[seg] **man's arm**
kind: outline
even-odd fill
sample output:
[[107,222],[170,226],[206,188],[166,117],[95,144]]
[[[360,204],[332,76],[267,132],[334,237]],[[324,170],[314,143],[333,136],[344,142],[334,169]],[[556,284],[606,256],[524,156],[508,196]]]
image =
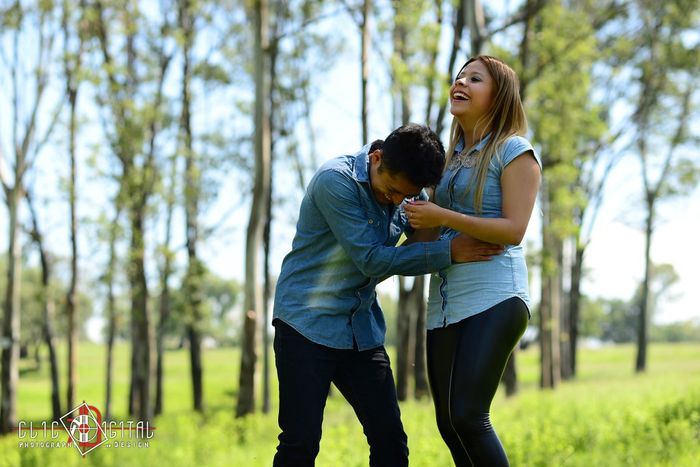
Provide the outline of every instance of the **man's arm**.
[[312,201],[322,215],[339,244],[361,272],[368,277],[382,277],[396,274],[409,275],[421,275],[447,267],[451,262],[451,246],[449,241],[422,242],[403,247],[384,246],[379,240],[379,230],[384,224],[379,217],[375,217],[362,206],[357,184],[354,180],[337,171],[329,170],[317,175],[311,190]]

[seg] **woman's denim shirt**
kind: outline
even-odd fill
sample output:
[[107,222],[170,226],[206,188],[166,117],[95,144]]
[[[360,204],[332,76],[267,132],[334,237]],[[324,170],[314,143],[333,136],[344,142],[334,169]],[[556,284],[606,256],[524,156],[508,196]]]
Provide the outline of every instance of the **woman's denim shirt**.
[[[431,275],[427,320],[427,329],[433,329],[447,326],[484,311],[511,297],[520,297],[529,307],[528,275],[523,248],[519,245],[505,245],[504,251],[488,261],[454,264]],[[481,212],[477,213],[474,207],[474,187],[470,183],[472,175],[476,168],[457,164],[447,169],[435,191],[435,201],[438,205],[467,215],[494,218],[502,217],[502,201],[501,176],[505,167],[516,158],[529,151],[533,153],[537,162],[541,166],[540,158],[528,140],[519,136],[511,136],[499,147],[489,167],[483,191]],[[478,153],[488,141],[487,136],[469,150],[468,155]],[[441,233],[441,239],[450,239],[460,233],[446,227]],[[455,149],[455,157],[464,147],[463,140]]]
[[396,274],[407,275],[420,275],[445,268],[451,263],[450,242],[446,240],[395,247],[403,230],[410,229],[403,208],[379,204],[374,197],[368,175],[368,158],[369,144],[356,154],[333,159],[324,164],[312,178],[302,201],[292,250],[284,259],[276,288],[273,317],[284,321],[311,341],[332,348],[365,350],[381,346],[384,341],[386,326],[376,295],[375,286],[382,278]]

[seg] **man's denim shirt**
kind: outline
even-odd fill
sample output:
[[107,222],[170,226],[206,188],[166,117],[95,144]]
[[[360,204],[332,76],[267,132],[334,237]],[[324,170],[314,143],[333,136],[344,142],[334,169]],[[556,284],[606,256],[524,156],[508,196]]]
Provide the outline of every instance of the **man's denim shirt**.
[[393,275],[420,275],[439,270],[451,264],[450,240],[445,240],[395,247],[403,230],[409,227],[403,208],[380,205],[374,198],[368,175],[368,158],[369,144],[358,153],[330,160],[321,167],[310,182],[302,202],[292,250],[284,259],[276,288],[273,317],[282,320],[313,342],[336,349],[353,349],[364,350],[381,346],[384,341],[386,326],[376,295],[375,286],[381,278]]

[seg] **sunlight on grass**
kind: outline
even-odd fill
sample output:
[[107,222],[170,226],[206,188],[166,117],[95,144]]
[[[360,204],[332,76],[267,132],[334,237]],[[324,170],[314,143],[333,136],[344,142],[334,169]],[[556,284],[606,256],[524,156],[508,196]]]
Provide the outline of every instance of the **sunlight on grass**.
[[[532,348],[518,354],[520,393],[509,400],[499,391],[492,408],[493,422],[508,452],[512,465],[540,466],[639,465],[696,466],[700,455],[700,346],[688,344],[650,346],[648,372],[638,375],[633,373],[634,351],[633,346],[614,346],[580,352],[579,375],[575,381],[565,382],[556,391],[539,391],[538,349]],[[192,414],[188,356],[185,350],[173,350],[166,353],[165,413],[153,421],[157,429],[147,448],[97,448],[82,459],[75,448],[19,448],[17,434],[0,438],[0,466],[37,465],[94,466],[149,465],[192,466],[269,466],[276,446],[276,380],[272,372],[272,413],[234,419],[239,357],[235,349],[210,349],[205,352],[204,384],[206,407],[204,414]],[[318,466],[367,466],[369,451],[362,430],[351,408],[336,390],[326,407]],[[434,420],[432,402],[427,399],[401,403],[402,416],[409,439],[411,466],[452,466],[449,453],[440,438]],[[40,422],[50,415],[47,362],[37,369],[34,360],[23,361],[18,403],[20,420]],[[102,409],[104,405],[105,348],[92,344],[82,344],[80,348],[80,374],[77,403],[85,401]],[[113,410],[116,419],[127,419],[127,404],[129,347],[124,343],[116,348]],[[65,349],[61,348],[61,362],[65,362]]]

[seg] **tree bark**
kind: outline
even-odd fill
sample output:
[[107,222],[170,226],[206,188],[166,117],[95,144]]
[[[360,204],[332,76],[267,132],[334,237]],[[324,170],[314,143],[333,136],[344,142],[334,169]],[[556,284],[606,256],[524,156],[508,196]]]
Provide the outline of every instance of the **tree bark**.
[[371,31],[369,25],[369,19],[371,15],[372,0],[363,0],[362,17],[362,21],[360,25],[361,35],[361,55],[360,59],[361,67],[361,114],[362,144],[369,143],[368,126],[368,91],[369,69],[369,52],[371,45]]
[[571,378],[575,377],[577,370],[577,355],[580,317],[581,299],[580,285],[582,278],[582,274],[585,246],[577,244],[575,247],[574,258],[571,268],[571,285],[569,295],[569,306],[570,322],[569,335]]
[[268,9],[267,0],[256,0],[253,13],[255,28],[255,85],[256,89],[254,118],[255,136],[255,171],[253,195],[246,239],[246,261],[245,274],[243,331],[241,349],[241,362],[236,416],[240,417],[255,412],[255,386],[257,359],[257,342],[262,299],[259,284],[259,256],[265,220],[270,178],[271,141],[270,136],[270,114],[267,108],[270,92],[267,61],[269,60]]
[[541,299],[539,309],[540,315],[539,332],[541,373],[540,374],[540,387],[545,388],[556,388],[560,380],[559,344],[559,305],[558,294],[559,288],[557,268],[560,263],[558,258],[560,251],[556,238],[550,227],[550,189],[545,181],[543,181],[541,203],[543,212],[542,229],[542,270]]
[[[116,246],[119,217],[121,213],[119,194],[115,202],[116,210],[114,218],[109,227],[109,260],[105,277],[107,284],[107,312],[108,316],[106,346],[107,344],[106,369],[106,383],[105,406],[105,420],[111,420],[112,383],[113,379],[113,364],[114,344],[116,332],[117,322],[116,301],[114,289],[114,278],[117,260],[116,253]],[[133,414],[133,406],[130,399],[128,413]]]
[[5,434],[10,432],[16,424],[16,393],[19,376],[18,363],[19,359],[20,307],[21,247],[18,236],[18,211],[21,187],[16,181],[14,188],[6,192],[6,197],[9,214],[9,235],[7,285],[5,292],[4,310],[2,335],[5,340],[2,346],[1,364],[2,363],[0,402],[0,433]]
[[646,371],[647,357],[648,331],[650,292],[650,287],[652,279],[652,268],[650,252],[655,218],[655,197],[654,193],[647,191],[646,201],[647,213],[645,224],[645,243],[644,258],[645,264],[644,275],[640,297],[637,341],[637,351],[635,363],[635,372],[640,373]]
[[415,318],[415,345],[413,361],[414,361],[414,399],[420,399],[429,395],[429,387],[427,375],[426,348],[426,319],[427,309],[425,297],[425,276],[417,276],[414,280],[413,295],[414,305],[416,309]]
[[51,383],[51,396],[52,420],[58,421],[63,414],[61,408],[58,365],[54,336],[54,327],[55,304],[53,298],[50,294],[50,282],[52,273],[52,269],[48,254],[44,246],[44,238],[39,228],[38,221],[38,217],[30,198],[29,194],[27,194],[27,199],[32,218],[32,238],[38,249],[39,253],[42,275],[42,288],[43,314],[42,333],[49,355]]
[[399,276],[399,293],[397,305],[397,331],[396,354],[396,381],[397,397],[399,401],[406,401],[409,395],[409,383],[414,354],[414,338],[415,322],[414,303],[411,299],[413,287],[410,289],[405,286],[406,278]]
[[[465,13],[467,0],[460,0],[454,13],[453,20],[453,29],[454,33],[448,62],[447,73],[447,85],[449,86],[453,83],[454,75],[453,77],[455,63],[460,50],[460,46],[465,24]],[[438,135],[442,133],[444,126],[444,120],[447,109],[448,102],[444,101],[439,107],[435,130]]]
[[78,344],[79,333],[78,318],[77,290],[78,278],[78,256],[76,188],[77,169],[75,147],[77,116],[76,108],[78,92],[77,84],[72,87],[68,84],[68,93],[70,109],[69,144],[70,169],[69,188],[70,223],[71,263],[71,272],[69,289],[66,296],[66,301],[68,321],[68,362],[67,409],[73,409],[77,384]]

